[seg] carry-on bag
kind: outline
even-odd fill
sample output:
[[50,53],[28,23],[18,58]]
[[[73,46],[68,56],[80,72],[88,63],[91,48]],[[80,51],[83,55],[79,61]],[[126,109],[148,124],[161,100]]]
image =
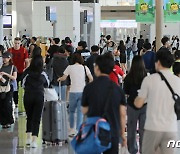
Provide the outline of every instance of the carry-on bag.
[[18,106],[19,114],[21,114],[25,113],[24,103],[23,99],[24,95],[24,89],[22,87],[21,82],[17,83],[19,84],[18,95]]
[[42,121],[43,128],[43,132],[42,136],[44,143],[46,142],[50,142],[55,144],[59,144],[59,142],[63,142],[68,143],[68,128],[67,124],[68,120],[67,115],[67,111],[66,102],[61,101],[61,87],[59,84],[59,90],[60,92],[58,101],[51,101],[45,102]]

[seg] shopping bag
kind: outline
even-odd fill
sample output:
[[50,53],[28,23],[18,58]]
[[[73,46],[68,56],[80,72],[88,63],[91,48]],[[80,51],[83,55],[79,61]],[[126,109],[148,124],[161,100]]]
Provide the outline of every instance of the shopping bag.
[[21,82],[19,82],[18,96],[18,109],[20,114],[24,113],[25,111],[23,97],[24,99],[24,89],[22,87]]
[[58,95],[55,89],[53,88],[45,88],[44,91],[44,98],[45,102],[52,101],[57,101],[58,99]]

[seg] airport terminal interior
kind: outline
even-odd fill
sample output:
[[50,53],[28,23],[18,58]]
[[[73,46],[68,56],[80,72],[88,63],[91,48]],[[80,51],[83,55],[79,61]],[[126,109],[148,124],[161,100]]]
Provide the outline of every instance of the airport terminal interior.
[[180,0],[0,0],[0,154],[180,154],[180,27]]

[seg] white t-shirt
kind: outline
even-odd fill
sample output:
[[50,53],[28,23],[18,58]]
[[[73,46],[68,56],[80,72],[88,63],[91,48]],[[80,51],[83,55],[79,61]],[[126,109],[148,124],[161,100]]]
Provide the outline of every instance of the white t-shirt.
[[[70,92],[74,92],[75,93],[79,92],[83,92],[83,90],[85,86],[85,73],[84,66],[79,64],[75,64],[73,65],[69,65],[64,72],[64,75],[68,76],[69,74],[71,81],[71,85]],[[87,75],[90,75],[91,74],[89,68],[86,66],[85,65]]]
[[[175,102],[172,97],[172,95],[170,91],[165,83],[161,78],[159,74],[156,73],[145,78],[143,82],[139,93],[139,97],[146,99],[147,103],[147,109],[145,127],[146,130],[154,131],[167,132],[177,132],[177,117],[174,110],[174,106]],[[171,73],[169,69],[165,71],[161,71],[168,81],[172,87],[175,93],[177,93],[180,97],[180,79],[176,76]]]

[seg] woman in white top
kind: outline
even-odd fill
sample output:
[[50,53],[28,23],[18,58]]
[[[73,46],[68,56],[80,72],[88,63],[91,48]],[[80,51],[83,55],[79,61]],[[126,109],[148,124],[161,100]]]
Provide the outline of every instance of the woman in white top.
[[69,113],[70,131],[70,137],[74,136],[75,135],[74,124],[74,115],[77,108],[77,116],[76,123],[77,121],[76,129],[78,130],[82,122],[83,118],[83,116],[81,110],[81,103],[82,93],[84,88],[86,84],[86,75],[89,80],[89,82],[93,82],[93,78],[88,67],[87,66],[83,66],[84,61],[82,56],[80,54],[76,53],[74,53],[72,57],[73,65],[69,65],[64,72],[64,75],[58,79],[58,81],[62,81],[66,80],[67,77],[70,76],[71,82],[70,92],[69,97]]

